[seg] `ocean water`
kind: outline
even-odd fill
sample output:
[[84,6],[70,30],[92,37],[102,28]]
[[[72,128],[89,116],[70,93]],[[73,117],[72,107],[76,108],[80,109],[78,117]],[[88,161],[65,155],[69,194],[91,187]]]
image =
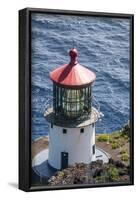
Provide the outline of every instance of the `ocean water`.
[[129,33],[130,25],[128,19],[124,19],[96,17],[90,17],[86,16],[82,17],[78,16],[52,15],[44,14],[32,14],[32,140],[33,140],[44,135],[48,135],[49,130],[49,126],[43,115],[45,101],[52,96],[52,83],[49,78],[49,72],[59,66],[69,62],[69,57],[68,55],[69,49],[75,46],[78,51],[78,59],[79,63],[87,67],[96,73],[96,80],[93,89],[93,94],[99,103],[100,103],[101,111],[104,115],[101,121],[96,122],[96,132],[99,133],[111,132],[119,129],[128,121],[129,117],[129,39]]

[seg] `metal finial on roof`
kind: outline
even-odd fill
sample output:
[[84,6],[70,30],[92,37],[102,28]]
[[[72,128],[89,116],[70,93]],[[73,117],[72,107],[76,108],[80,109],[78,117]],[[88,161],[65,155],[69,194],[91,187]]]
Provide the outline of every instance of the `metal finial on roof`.
[[70,48],[69,54],[71,58],[70,63],[71,64],[77,64],[77,59],[78,53],[76,48],[72,48],[71,50]]

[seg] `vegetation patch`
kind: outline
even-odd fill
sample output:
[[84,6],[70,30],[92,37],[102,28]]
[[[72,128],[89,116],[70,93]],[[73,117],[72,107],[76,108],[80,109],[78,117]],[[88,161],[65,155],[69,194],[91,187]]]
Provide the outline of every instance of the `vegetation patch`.
[[121,153],[121,160],[125,162],[129,161],[129,155],[127,153],[123,153],[122,155]]
[[101,134],[97,136],[97,141],[102,142],[107,142],[109,138],[108,134]]
[[121,131],[116,131],[112,133],[111,136],[113,139],[118,139],[122,136]]
[[113,142],[111,145],[112,150],[113,149],[116,149],[120,147],[118,146],[120,146],[118,142]]
[[120,154],[124,154],[127,153],[127,149],[121,149],[120,152]]
[[101,134],[96,136],[96,140],[97,144],[98,147],[103,149],[104,150],[112,156],[112,158],[120,160],[126,164],[130,163],[129,162],[129,149],[130,133],[130,129],[129,122],[125,125],[124,125],[122,129],[115,131],[110,134],[104,133],[106,134]]
[[107,173],[108,173],[109,178],[112,182],[116,182],[120,180],[119,171],[116,167],[112,166],[109,166]]

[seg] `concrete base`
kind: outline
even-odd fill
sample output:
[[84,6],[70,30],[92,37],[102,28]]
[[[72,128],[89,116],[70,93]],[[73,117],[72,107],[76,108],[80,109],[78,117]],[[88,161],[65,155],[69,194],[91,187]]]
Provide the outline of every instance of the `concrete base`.
[[[32,167],[35,173],[41,177],[46,177],[48,178],[55,174],[55,173],[57,170],[51,167],[48,163],[48,151],[50,150],[46,149],[42,151],[36,155],[32,161]],[[110,156],[103,150],[99,148],[96,148],[96,160],[103,160],[104,163],[108,163]]]

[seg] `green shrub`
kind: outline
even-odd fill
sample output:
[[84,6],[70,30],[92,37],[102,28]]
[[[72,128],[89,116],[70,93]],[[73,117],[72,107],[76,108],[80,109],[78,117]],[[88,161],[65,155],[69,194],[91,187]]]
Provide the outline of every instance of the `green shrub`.
[[112,182],[116,181],[119,181],[120,179],[118,169],[113,167],[110,167],[108,170],[108,174],[110,181],[114,181]]
[[105,181],[105,176],[101,175],[102,176],[98,176],[95,178],[95,182],[98,183],[104,183]]
[[115,142],[114,141],[114,140],[111,136],[109,139],[110,144],[111,143]]
[[124,127],[122,129],[122,135],[127,135],[129,138],[130,134],[130,122],[128,120],[128,123],[124,125]]
[[112,137],[115,139],[119,139],[121,136],[121,132],[117,131],[112,133]]
[[129,136],[125,134],[122,135],[126,141],[127,140],[129,139]]
[[113,142],[111,145],[112,150],[113,149],[115,149],[119,148],[119,144],[117,142]]
[[127,151],[126,149],[122,149],[120,152],[120,154],[124,154],[128,152]]
[[101,134],[97,136],[97,141],[102,142],[107,142],[108,140],[108,135],[106,134]]
[[129,158],[129,155],[127,153],[123,153],[121,156],[121,160],[127,162]]

